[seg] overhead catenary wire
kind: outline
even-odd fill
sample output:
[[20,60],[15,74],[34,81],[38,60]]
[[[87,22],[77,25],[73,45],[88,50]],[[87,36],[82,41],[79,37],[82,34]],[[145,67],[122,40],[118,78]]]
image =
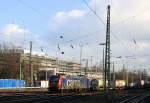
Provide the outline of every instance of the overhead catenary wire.
[[[92,36],[96,33],[102,30],[99,30],[92,33],[90,33],[85,35],[80,36],[70,40],[65,41],[59,44],[64,44],[79,40],[79,39],[87,38],[87,37]],[[98,18],[101,21],[103,25],[105,25],[104,21],[102,20],[102,18],[96,14],[96,12],[88,4],[85,0],[83,0],[84,2],[87,6]],[[92,34],[94,34],[92,35]],[[57,45],[57,44],[56,44]]]
[[[139,16],[142,16],[142,14],[146,13],[146,12],[150,12],[150,8],[149,7],[139,12],[135,13],[135,14],[131,15],[113,24],[112,24],[113,26],[112,28],[116,28],[120,24],[122,25],[123,23],[125,23],[125,22],[129,22],[129,20],[134,19],[132,20],[133,23],[133,20],[136,20],[136,18],[138,18]],[[130,35],[131,38],[131,33],[130,34],[128,33]],[[135,38],[135,37],[132,37],[132,38]],[[130,40],[133,41],[133,39]],[[133,43],[131,45],[133,45]],[[138,47],[138,44],[137,44]],[[113,36],[113,35],[112,35]],[[135,43],[134,43],[135,44]],[[135,46],[135,45],[134,46]]]
[[[44,17],[46,16],[42,16],[44,15],[38,10],[29,4],[27,3],[22,0],[18,0],[20,3],[26,6],[31,9],[39,15],[43,17]],[[101,23],[105,25],[105,23],[102,19],[96,12],[96,11],[93,10],[86,1],[87,0],[83,0],[83,1],[86,5],[96,16],[101,22]],[[68,41],[65,42],[69,42],[70,41],[70,42],[78,39],[79,38],[81,38],[79,37]],[[88,37],[86,35],[83,37]],[[95,5],[96,5],[96,0],[95,1]],[[117,37],[115,36],[114,36],[115,38]],[[95,8],[96,8],[97,7],[95,7]],[[117,22],[117,24],[118,24],[118,23]],[[120,41],[120,40],[119,39],[119,41]]]
[[[48,18],[46,16],[42,14],[39,10],[35,8],[31,5],[28,3],[22,0],[17,0],[19,3],[24,5],[29,8],[37,14],[41,16],[41,17],[45,19],[46,18]],[[83,35],[85,36],[80,36],[74,39],[73,39],[63,42],[64,43],[75,41],[80,38],[80,39],[84,37],[88,37],[90,35]],[[61,42],[61,44],[62,44],[62,43]],[[56,45],[57,45],[57,44],[56,43]]]
[[97,12],[93,10],[89,5],[86,0],[82,0],[85,4],[91,11],[92,13],[93,11],[93,13],[100,21],[103,25],[106,25],[102,18],[96,13]]
[[44,15],[37,9],[32,6],[28,3],[22,0],[17,0],[19,3],[29,8],[33,11],[40,16],[45,19],[45,18],[49,18],[48,17]]
[[[47,17],[45,16],[38,10],[26,2],[22,0],[17,0],[18,2],[24,5],[29,8],[33,11],[37,13],[35,14],[37,14],[45,18]],[[81,39],[88,37],[91,35],[92,36],[91,34],[93,34],[95,33],[91,33],[89,34],[88,34],[81,36],[75,38],[67,41],[65,41],[62,43],[60,44],[64,44],[68,43]],[[93,14],[94,12],[95,16],[96,14],[99,19],[100,21],[101,19],[101,21],[105,26],[105,24],[102,19],[102,18],[97,15],[96,12],[95,13],[93,9]],[[88,3],[84,0],[87,5],[88,7]],[[101,30],[94,32],[96,33],[100,31]],[[92,7],[91,9],[89,5],[89,7],[92,11]],[[57,44],[56,43],[56,45],[57,45]]]
[[[138,13],[129,17],[125,19],[120,21],[121,22],[118,22],[115,24],[112,25],[117,25],[118,24],[126,21],[132,18],[135,18],[140,15],[148,11],[150,8],[149,8],[145,10],[143,10],[143,12]],[[120,42],[121,44],[122,45],[126,47],[132,48],[126,43],[123,42],[125,41],[120,40],[115,34],[112,30],[111,30],[112,37]],[[96,16],[96,17],[100,18],[99,19],[102,23],[102,24],[106,25],[105,24],[98,14],[97,15],[96,11],[93,10],[86,1],[87,0],[83,0],[86,5]],[[115,27],[117,26],[114,26],[111,28]]]
[[[45,16],[38,10],[29,4],[25,2],[22,0],[18,0],[20,3],[26,6],[31,9],[39,15],[45,18],[47,16]],[[103,25],[106,25],[102,18],[96,13],[97,12],[93,10],[86,1],[87,0],[83,0],[86,5],[94,14],[95,16],[96,14],[96,17],[100,20]],[[80,36],[74,39],[69,40],[64,42],[64,43],[68,43],[81,39],[85,38],[90,36],[90,34],[88,35]],[[123,43],[122,42],[117,36],[115,36],[113,37],[121,42],[121,45],[122,43],[124,46],[124,43]],[[113,33],[112,37],[114,35]],[[91,36],[92,36],[92,35],[91,34]]]
[[[91,11],[92,13],[93,11],[93,13],[100,21],[105,27],[106,25],[105,23],[100,16],[92,9],[86,1],[87,0],[82,0],[85,4]],[[126,47],[125,43],[121,42],[123,41],[121,40],[114,34],[112,30],[111,29],[111,33],[114,38],[115,39],[119,41],[122,45]],[[127,44],[127,46],[128,46],[128,45]]]
[[114,24],[112,25],[116,26],[125,22],[133,18],[136,18],[143,15],[140,15],[150,11],[150,8],[148,8],[140,12],[135,14],[135,15],[128,16],[128,17],[122,20],[121,20]]
[[[98,30],[98,31],[84,35],[77,37],[73,39],[61,42],[60,44],[63,44],[71,43],[71,45],[73,44],[71,42],[77,41],[77,40],[89,37],[89,36],[93,36],[94,35],[98,32],[101,30]],[[101,17],[91,8],[85,0],[83,0],[86,5],[96,16],[97,18],[98,16],[98,18],[104,26],[105,24]],[[115,39],[120,42],[122,42],[120,43],[126,47],[125,43],[124,43],[115,35],[114,34],[112,31],[110,32],[114,35],[112,35],[114,39]],[[58,44],[59,43],[55,44],[58,45]],[[87,45],[87,44],[86,43],[86,45]],[[88,45],[89,45],[89,44],[88,43]],[[93,34],[93,35],[92,35],[92,34]]]
[[93,32],[80,36],[79,36],[75,38],[62,42],[60,43],[63,44],[69,43],[75,41],[76,41],[80,39],[86,38],[90,36],[97,35],[95,34],[102,31],[100,30],[98,30]]

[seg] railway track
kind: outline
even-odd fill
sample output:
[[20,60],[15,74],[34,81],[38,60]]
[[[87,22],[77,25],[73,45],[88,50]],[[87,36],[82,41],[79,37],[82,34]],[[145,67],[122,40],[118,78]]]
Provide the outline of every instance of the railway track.
[[73,93],[65,94],[59,93],[61,94],[54,94],[56,95],[52,94],[29,94],[31,95],[27,94],[29,95],[24,94],[26,95],[22,94],[17,94],[4,96],[0,96],[0,99],[1,103],[72,103],[78,99],[80,99],[90,95],[98,95],[95,93],[81,93],[83,94]]
[[[102,102],[103,103],[144,103],[143,100],[149,96],[147,91],[147,95],[145,91],[143,91],[143,94],[141,91],[137,92],[137,91],[132,93],[128,91],[124,92],[118,92],[115,96],[114,93],[112,93],[107,97],[111,97],[109,98],[106,97],[98,94],[100,94],[100,92],[89,92],[79,93],[75,92],[65,93],[56,93],[40,92],[41,91],[37,92],[37,91],[35,92],[23,92],[17,93],[19,92],[13,93],[6,93],[5,95],[1,94],[3,95],[0,94],[0,103],[99,103],[98,101]],[[106,99],[108,99],[111,101],[109,102],[104,102],[109,100]],[[112,101],[113,98],[117,98]],[[91,100],[91,101],[88,100],[92,99]],[[93,102],[94,101],[96,102]]]
[[143,95],[131,96],[126,96],[122,97],[118,102],[115,103],[143,103],[145,98],[149,97],[150,95],[150,94],[145,94],[147,95]]

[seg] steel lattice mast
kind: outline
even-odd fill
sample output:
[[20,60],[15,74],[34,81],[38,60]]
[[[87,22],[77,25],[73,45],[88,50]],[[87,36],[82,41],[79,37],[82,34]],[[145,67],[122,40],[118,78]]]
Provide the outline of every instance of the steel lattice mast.
[[[105,55],[105,90],[107,93],[110,86],[110,5],[108,5],[107,10],[107,20],[106,33],[106,42]],[[108,86],[106,82],[106,81],[108,80]]]

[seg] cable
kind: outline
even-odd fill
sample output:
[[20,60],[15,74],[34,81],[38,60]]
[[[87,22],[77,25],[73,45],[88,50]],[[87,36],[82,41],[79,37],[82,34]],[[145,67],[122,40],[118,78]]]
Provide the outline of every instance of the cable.
[[38,10],[29,4],[27,3],[22,0],[17,0],[20,4],[24,5],[29,8],[33,11],[37,13],[39,15],[45,19],[46,18],[48,17],[46,16],[45,16]]
[[117,40],[124,46],[126,47],[126,46],[130,48],[130,47],[118,38],[114,33],[114,32],[111,31],[112,35],[113,33],[112,37]]
[[[29,4],[25,2],[22,0],[18,0],[18,2],[22,4],[31,9],[39,15],[43,17],[45,18],[46,17],[41,15],[44,15],[40,13],[42,12],[38,12],[40,11],[38,10]],[[86,35],[80,36],[78,37],[64,42],[60,44],[64,44],[69,42],[76,41],[76,40],[88,37],[91,35],[92,36],[91,34],[93,33],[91,33]],[[101,19],[101,21],[105,26],[105,24],[101,18],[96,14],[97,13],[93,11],[95,10],[92,10],[92,8],[90,8],[90,7],[86,1],[84,1],[85,3],[89,8],[90,9],[94,12],[93,13],[97,16],[100,21]],[[100,31],[95,31],[97,32],[93,32],[96,33]],[[56,46],[58,44],[57,42]]]
[[149,11],[150,9],[149,7],[147,10],[144,10],[141,12],[134,15],[128,17],[112,25],[116,25],[115,26],[123,23],[124,22],[125,22],[133,18],[135,18],[139,16],[141,16],[141,14],[145,14],[143,13],[147,12],[148,9]]
[[105,24],[105,23],[101,17],[90,7],[86,1],[87,0],[82,0],[85,4],[93,13],[101,22],[104,26]]
[[[81,36],[78,37],[64,42],[60,43],[59,44],[64,44],[68,43],[79,40],[80,39],[86,38],[90,36],[93,36],[95,34],[91,35],[92,33],[89,34]],[[98,16],[98,18],[102,23],[102,24],[106,26],[104,22],[100,17],[100,16],[97,15],[95,11],[91,8],[85,0],[83,0],[86,5],[96,16],[97,18]],[[126,47],[124,43],[111,31],[111,33],[114,35],[112,35],[116,40],[122,42],[120,43]],[[99,32],[100,31],[97,31],[93,33]],[[58,43],[56,44],[57,45],[58,45]]]
[[95,31],[95,32],[84,35],[76,37],[76,38],[63,42],[60,44],[65,44],[71,42],[76,41],[80,39],[86,38],[90,36],[97,35],[95,34],[101,31],[102,30],[99,30]]
[[[34,11],[33,11],[36,12],[37,14],[45,18],[45,16],[42,16],[43,14],[41,14],[42,13],[37,10],[38,10],[31,6],[32,6],[23,1],[23,0],[18,0],[20,4],[20,3],[24,5],[25,5]],[[83,0],[83,1],[86,5],[94,14],[99,19],[103,25],[106,25],[100,16],[97,14],[96,11],[95,11],[90,7],[86,1],[86,0]],[[78,39],[82,39],[83,38],[89,37],[90,35],[92,36],[91,34],[87,34],[87,35],[80,36],[76,38],[64,42],[63,45],[64,43],[67,43],[78,40]],[[121,40],[118,39],[117,36],[114,36],[114,32],[112,36],[114,36],[114,38],[115,38],[121,42],[121,44],[123,44],[124,45]],[[56,44],[57,45],[58,43]],[[112,32],[112,31],[111,31]],[[61,43],[62,44],[62,43]]]
[[[81,36],[78,37],[67,41],[60,43],[63,44],[68,43],[73,41],[77,41],[76,40],[88,37],[91,35],[92,36],[91,34],[94,34],[92,33],[89,34]],[[104,26],[105,24],[101,17],[97,15],[95,11],[91,8],[85,0],[83,0],[83,1],[86,5],[96,16],[101,22]],[[99,32],[101,30],[94,32],[95,33]],[[56,46],[58,44],[57,42]]]
[[[42,15],[44,15],[40,13],[42,12],[40,12],[36,9],[22,0],[18,0],[18,2],[26,6],[31,9],[39,15],[43,17]],[[82,38],[87,37],[92,34],[87,34],[89,35],[80,36],[74,39],[69,40],[65,42],[65,43],[74,41],[75,39],[75,41]],[[56,46],[58,44],[57,42]],[[45,19],[45,16],[44,17]],[[62,44],[62,43],[61,42],[61,44]]]
[[[100,16],[98,15],[97,14],[88,4],[85,0],[82,1],[86,4],[86,5],[95,15],[102,23],[105,27],[106,25]],[[119,41],[122,42],[120,43],[126,47],[122,41],[111,31],[113,37]]]

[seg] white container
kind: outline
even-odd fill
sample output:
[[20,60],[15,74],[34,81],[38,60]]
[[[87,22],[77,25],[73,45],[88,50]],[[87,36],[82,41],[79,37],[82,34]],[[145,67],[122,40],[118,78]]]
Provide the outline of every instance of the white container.
[[48,88],[48,83],[49,85],[48,81],[41,81],[41,88]]

